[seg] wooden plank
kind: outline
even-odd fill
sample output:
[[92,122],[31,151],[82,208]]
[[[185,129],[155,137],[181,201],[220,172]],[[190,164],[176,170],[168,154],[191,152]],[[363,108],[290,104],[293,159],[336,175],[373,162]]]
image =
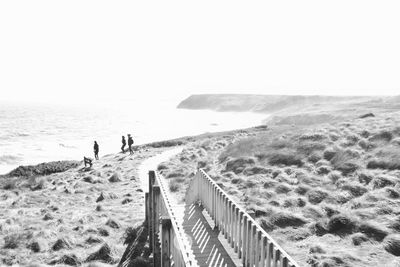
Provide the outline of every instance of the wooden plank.
[[247,216],[244,215],[243,229],[242,247],[242,260],[243,266],[246,266],[247,258],[247,239],[248,231],[247,233],[248,225],[248,221]]
[[256,236],[256,225],[254,225],[251,221],[251,234],[250,252],[249,257],[250,255],[250,266],[252,267],[254,266],[255,258],[255,254]]
[[261,243],[261,247],[262,245],[261,252],[261,267],[265,267],[266,265],[267,243],[267,238],[263,235],[262,234]]
[[158,247],[157,237],[159,230],[158,226],[159,224],[159,219],[160,197],[161,199],[160,192],[160,187],[157,185],[153,185],[153,206],[154,204],[153,211],[153,227],[154,231],[153,246],[153,262],[154,266],[161,266],[161,253],[159,245]]
[[243,250],[242,251],[243,245],[243,239],[244,225],[243,212],[239,210],[239,233],[238,238],[239,236],[238,243],[238,255],[240,259],[242,258]]
[[[170,237],[171,225],[171,221],[170,219],[165,217],[166,218],[161,218],[160,223],[161,251],[161,267],[171,267],[171,241]],[[175,251],[176,249],[177,248],[173,247]]]
[[235,253],[238,253],[238,247],[240,232],[239,230],[240,226],[239,210],[235,205],[234,207],[235,221],[234,238],[234,249]]
[[261,230],[260,232],[257,228],[256,231],[256,237],[255,254],[255,267],[260,267],[260,260],[262,244],[261,243]]

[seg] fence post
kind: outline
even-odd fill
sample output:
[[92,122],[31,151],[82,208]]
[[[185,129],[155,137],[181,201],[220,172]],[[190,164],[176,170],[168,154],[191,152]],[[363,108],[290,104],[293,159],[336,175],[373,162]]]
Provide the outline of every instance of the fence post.
[[154,201],[153,196],[153,186],[155,179],[155,173],[154,171],[150,171],[148,172],[149,180],[148,182],[149,186],[148,197],[149,201],[148,214],[149,221],[148,221],[149,241],[149,248],[153,253],[153,251],[154,229],[152,228],[154,227],[153,214]]
[[171,265],[170,259],[171,253],[170,247],[171,245],[170,235],[171,227],[172,226],[171,221],[169,218],[163,217],[160,222],[160,227],[161,247],[161,258],[162,256],[161,263],[161,267],[170,267]]
[[158,238],[157,238],[159,227],[159,216],[160,202],[159,204],[160,198],[160,187],[157,185],[153,185],[153,206],[154,204],[153,211],[153,229],[154,233],[153,242],[153,262],[154,266],[160,266],[161,264],[161,260],[160,247],[158,244]]
[[147,191],[145,194],[145,223],[148,224],[149,222],[149,194]]

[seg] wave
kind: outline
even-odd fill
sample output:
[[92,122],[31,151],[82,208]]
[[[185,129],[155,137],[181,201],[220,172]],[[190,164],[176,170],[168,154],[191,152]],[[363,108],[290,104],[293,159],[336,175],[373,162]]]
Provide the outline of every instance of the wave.
[[11,155],[1,155],[0,158],[0,164],[15,164],[21,161],[22,159],[22,158],[17,156]]
[[59,143],[59,146],[66,148],[76,148],[76,146],[67,145],[62,143]]

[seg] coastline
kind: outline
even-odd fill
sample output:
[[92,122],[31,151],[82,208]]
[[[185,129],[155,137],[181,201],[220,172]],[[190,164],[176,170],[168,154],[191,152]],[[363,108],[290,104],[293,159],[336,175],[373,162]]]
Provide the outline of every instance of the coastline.
[[[118,153],[106,155],[95,161],[92,168],[86,170],[81,161],[64,161],[45,163],[33,166],[20,167],[8,174],[0,176],[0,223],[0,235],[4,238],[0,239],[0,262],[7,265],[18,264],[25,265],[29,263],[52,264],[61,264],[65,263],[84,264],[97,261],[110,264],[116,264],[125,250],[124,240],[129,232],[144,221],[144,198],[142,176],[147,174],[143,168],[156,168],[160,161],[169,160],[168,157],[185,149],[187,145],[218,136],[242,135],[246,131],[258,128],[251,128],[189,136],[136,146],[134,156]],[[103,249],[108,251],[104,257],[96,253]]]
[[[122,255],[124,248],[123,241],[124,233],[138,225],[143,219],[143,194],[138,172],[139,164],[148,158],[181,146],[182,152],[158,164],[157,170],[165,177],[170,191],[178,201],[183,201],[187,185],[198,168],[202,168],[238,203],[248,210],[255,212],[256,220],[301,265],[323,264],[336,267],[338,261],[351,266],[368,266],[383,263],[387,266],[397,266],[399,262],[392,251],[400,241],[397,237],[399,230],[400,163],[397,159],[400,152],[399,111],[394,111],[363,115],[346,114],[343,120],[304,124],[273,124],[222,132],[208,133],[152,143],[135,147],[136,151],[132,158],[120,153],[107,155],[101,158],[89,173],[79,172],[80,167],[47,176],[26,179],[13,188],[4,190],[4,179],[0,179],[0,197],[4,200],[0,208],[5,214],[0,220],[5,223],[1,234],[8,238],[16,233],[17,249],[2,250],[3,262],[22,260],[16,251],[21,248],[22,255],[34,257],[35,261],[49,263],[72,259],[84,263],[106,243],[111,252],[106,260],[98,260],[114,264]],[[31,243],[36,236],[40,240],[46,239],[43,252],[31,254]],[[79,211],[80,204],[85,208],[86,202],[90,208],[81,209],[87,214],[68,214],[63,211],[69,205]],[[39,225],[44,223],[59,235],[49,235],[41,232]],[[53,202],[61,197],[66,204],[53,211]],[[59,241],[66,244],[63,249],[54,251],[53,246]],[[102,237],[104,227],[110,232],[112,237]],[[116,172],[120,173],[116,182],[109,181]],[[45,187],[36,190],[43,178]],[[37,217],[31,221],[22,219],[31,216]],[[59,221],[64,215],[73,219]],[[0,241],[0,246],[4,247],[6,239]],[[75,239],[64,238],[72,233]],[[95,201],[103,194],[100,204]],[[72,202],[75,196],[78,201]]]

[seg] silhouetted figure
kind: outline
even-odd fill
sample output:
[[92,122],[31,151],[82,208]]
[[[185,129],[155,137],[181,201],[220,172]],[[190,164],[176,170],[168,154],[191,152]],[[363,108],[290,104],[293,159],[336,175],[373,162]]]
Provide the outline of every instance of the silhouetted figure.
[[128,146],[130,154],[131,156],[133,153],[132,146],[134,142],[130,134],[128,134]]
[[124,136],[122,136],[122,147],[121,148],[123,154],[125,151],[126,141]]
[[95,140],[94,143],[94,151],[95,159],[99,160],[97,159],[99,159],[98,155],[99,151],[99,146],[97,142]]

